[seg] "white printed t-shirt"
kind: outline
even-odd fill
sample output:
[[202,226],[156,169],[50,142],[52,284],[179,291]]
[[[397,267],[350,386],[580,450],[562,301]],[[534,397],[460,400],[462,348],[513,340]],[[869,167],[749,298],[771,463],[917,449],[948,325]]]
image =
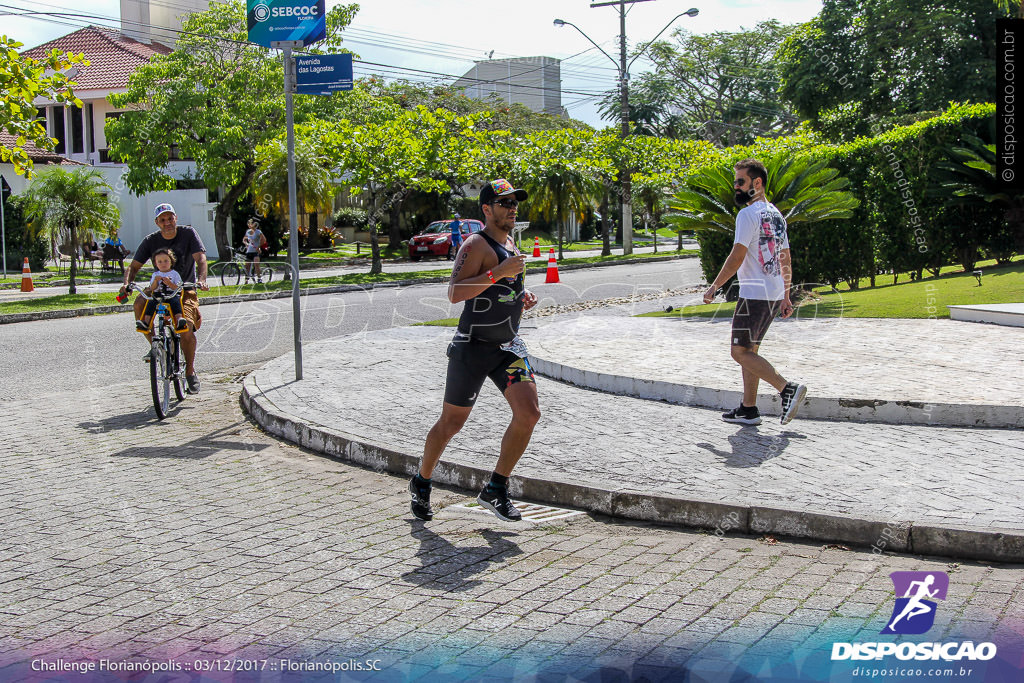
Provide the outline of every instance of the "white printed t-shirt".
[[741,298],[774,301],[783,300],[785,293],[785,284],[781,271],[779,255],[781,251],[789,248],[786,222],[780,211],[771,203],[761,200],[750,204],[737,213],[734,244],[743,244],[747,249],[747,253],[737,272]]

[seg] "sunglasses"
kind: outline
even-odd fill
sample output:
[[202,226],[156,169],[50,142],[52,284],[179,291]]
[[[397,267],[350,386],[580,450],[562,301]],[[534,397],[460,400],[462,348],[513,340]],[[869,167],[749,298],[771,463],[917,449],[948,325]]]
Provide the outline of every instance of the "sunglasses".
[[517,208],[519,204],[518,200],[511,198],[505,198],[497,200],[491,203],[502,207],[506,209],[512,209]]

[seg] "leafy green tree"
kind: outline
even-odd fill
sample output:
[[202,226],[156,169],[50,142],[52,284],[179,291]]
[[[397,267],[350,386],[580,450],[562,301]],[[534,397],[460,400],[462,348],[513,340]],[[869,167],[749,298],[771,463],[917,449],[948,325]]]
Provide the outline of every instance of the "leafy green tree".
[[[669,214],[664,218],[679,231],[690,230],[696,231],[701,247],[702,270],[709,281],[716,275],[728,251],[735,226],[735,217],[739,210],[733,201],[734,164],[739,158],[731,158],[717,164],[703,166],[684,181],[684,186],[672,194],[668,201]],[[779,208],[792,232],[798,231],[800,224],[850,218],[861,201],[848,191],[849,181],[822,161],[815,161],[808,157],[786,156],[762,158],[768,171],[765,198]]]
[[803,118],[816,122],[838,116],[855,126],[844,139],[852,139],[854,134],[866,135],[871,127],[888,126],[889,118],[944,109],[949,102],[990,102],[996,67],[996,18],[1007,14],[989,0],[824,0],[821,13],[790,36],[778,52],[777,62],[781,80],[780,93]]
[[42,60],[22,56],[16,51],[24,45],[4,35],[0,37],[0,90],[3,94],[0,110],[0,127],[15,138],[15,144],[10,147],[0,144],[0,162],[11,163],[17,174],[31,176],[33,164],[24,147],[30,143],[41,149],[53,151],[57,140],[47,136],[45,122],[37,116],[36,99],[43,99],[69,106],[82,107],[82,102],[73,93],[73,83],[65,72],[77,65],[85,66],[89,64],[82,54],[60,53],[54,49]]
[[[108,120],[106,130],[111,156],[128,164],[125,182],[134,193],[173,189],[176,184],[169,167],[173,149],[180,158],[194,160],[202,180],[212,192],[224,188],[216,207],[215,238],[221,254],[228,248],[227,220],[235,204],[252,184],[259,169],[256,157],[257,149],[281,136],[285,123],[282,62],[270,51],[247,42],[246,7],[241,0],[212,4],[208,11],[187,16],[175,52],[156,56],[132,75],[126,92],[108,97],[113,106],[129,109],[117,119]],[[357,5],[338,5],[327,14],[329,40],[335,41],[357,11]],[[301,123],[318,104],[296,97],[296,121]]]
[[118,209],[108,195],[114,191],[105,181],[100,170],[76,169],[69,171],[57,166],[36,175],[24,194],[25,209],[35,228],[48,238],[54,250],[58,244],[67,243],[73,256],[70,267],[69,294],[76,294],[77,257],[80,245],[88,238],[107,234],[119,225],[120,218]]
[[558,226],[558,259],[563,258],[564,229],[566,221],[571,214],[582,222],[595,194],[594,168],[595,164],[594,133],[564,129],[527,135],[518,158],[519,165],[513,175],[517,181],[529,194],[527,205],[529,215],[541,217]]
[[[946,197],[945,206],[966,208],[956,228],[956,254],[965,271],[973,270],[979,248],[984,246],[1001,262],[1009,261],[1016,250],[1024,249],[1024,194],[1007,190],[996,176],[997,164],[996,147],[972,135],[964,135],[962,144],[949,149],[949,159],[938,163],[932,177],[937,183],[933,196]],[[989,207],[999,211],[998,220],[979,220],[978,211]]]
[[[331,203],[337,190],[333,182],[334,175],[331,170],[331,159],[307,139],[296,140],[294,152],[297,202],[297,213],[331,210]],[[257,169],[253,182],[253,190],[257,197],[263,198],[278,215],[289,216],[288,195],[288,158],[286,140],[279,139],[264,145],[258,150],[256,159]],[[316,238],[311,234],[309,239],[315,243]],[[298,229],[298,226],[289,226],[289,229]]]
[[370,274],[378,274],[382,272],[377,226],[384,212],[409,189],[419,189],[427,192],[444,193],[449,189],[448,183],[424,172],[424,161],[427,157],[422,133],[423,121],[430,113],[423,107],[410,111],[400,111],[396,116],[387,111],[369,121],[357,125],[350,122],[313,122],[302,132],[332,160],[332,166],[344,174],[354,194],[366,194],[369,199],[367,227],[371,237],[372,264]]
[[[655,65],[654,71],[641,75],[630,89],[631,121],[636,121],[636,132],[677,138],[704,139],[722,147],[753,142],[754,136],[774,136],[792,132],[798,121],[778,96],[779,77],[774,64],[774,54],[782,42],[793,30],[773,20],[760,23],[752,30],[694,35],[681,30],[674,34],[674,42],[662,41],[652,44],[647,53]],[[618,92],[614,91],[605,96],[599,111],[606,120],[619,120]]]

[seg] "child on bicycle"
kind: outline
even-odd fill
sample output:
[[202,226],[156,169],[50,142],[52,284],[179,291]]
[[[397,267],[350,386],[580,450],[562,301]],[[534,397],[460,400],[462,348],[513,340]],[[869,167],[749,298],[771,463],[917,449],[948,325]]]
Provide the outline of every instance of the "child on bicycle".
[[[182,297],[181,287],[183,282],[179,273],[173,269],[176,259],[174,252],[167,248],[159,248],[153,254],[152,261],[155,271],[149,284],[143,291],[147,296],[151,296],[155,293],[166,295],[177,289],[177,293],[166,301],[173,316],[176,333],[183,333],[188,331],[187,321],[183,318],[181,301]],[[152,317],[159,303],[153,299],[148,299],[145,305],[142,318],[136,321],[136,327],[139,332],[149,333]]]

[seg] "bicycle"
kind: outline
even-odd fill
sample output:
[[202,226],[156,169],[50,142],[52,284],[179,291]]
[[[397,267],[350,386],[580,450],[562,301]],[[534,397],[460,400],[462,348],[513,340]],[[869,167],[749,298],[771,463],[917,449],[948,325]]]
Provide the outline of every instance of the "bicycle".
[[[247,270],[246,265],[255,270],[255,264],[246,261],[245,252],[229,247],[231,254],[231,259],[214,265],[213,269],[219,271],[219,276],[223,286],[237,286],[241,281],[243,275]],[[274,269],[261,261],[260,266],[260,278],[263,284],[268,284],[273,280]]]
[[154,292],[150,295],[146,295],[142,288],[131,282],[126,289],[126,295],[135,288],[144,298],[158,301],[158,305],[152,321],[151,336],[151,349],[149,358],[151,387],[154,406],[158,419],[164,419],[168,413],[170,397],[170,389],[172,384],[178,403],[185,399],[185,366],[181,359],[180,338],[175,329],[174,322],[167,301],[180,294],[181,290],[195,290],[195,283],[188,282],[168,293]]

